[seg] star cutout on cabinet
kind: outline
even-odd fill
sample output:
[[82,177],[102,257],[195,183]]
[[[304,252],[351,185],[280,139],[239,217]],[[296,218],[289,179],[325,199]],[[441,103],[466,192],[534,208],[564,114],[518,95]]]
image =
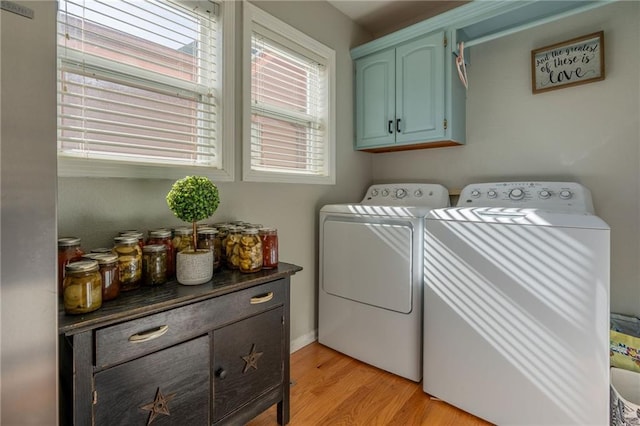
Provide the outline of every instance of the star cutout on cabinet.
[[170,416],[169,408],[168,403],[175,397],[176,393],[174,393],[164,396],[159,387],[158,387],[154,401],[148,404],[141,406],[140,409],[145,410],[151,412],[148,420],[147,425],[149,425],[161,414],[168,416]]
[[243,370],[243,374],[247,372],[248,371],[250,367],[252,367],[257,370],[258,368],[257,362],[259,358],[263,355],[263,352],[256,352],[255,350],[256,346],[257,345],[253,344],[250,352],[247,356],[243,356],[242,359],[246,362],[245,366]]

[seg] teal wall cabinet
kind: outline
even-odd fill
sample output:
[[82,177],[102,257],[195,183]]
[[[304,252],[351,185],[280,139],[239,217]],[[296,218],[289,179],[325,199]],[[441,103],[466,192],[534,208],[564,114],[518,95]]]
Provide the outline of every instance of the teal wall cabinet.
[[[382,152],[443,146],[458,145],[464,142],[464,91],[459,90],[454,99],[451,89],[451,65],[446,62],[453,57],[444,31],[416,38],[362,57],[355,60],[356,114],[356,149],[372,152]],[[463,113],[457,116],[461,121],[456,123],[447,108],[455,100]],[[459,128],[454,132],[452,126],[457,124]]]

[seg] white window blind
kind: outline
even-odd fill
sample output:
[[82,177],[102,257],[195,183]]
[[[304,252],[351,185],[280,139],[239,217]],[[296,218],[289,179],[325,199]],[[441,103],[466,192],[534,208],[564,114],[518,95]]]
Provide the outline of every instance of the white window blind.
[[60,0],[58,16],[58,156],[136,163],[220,167],[219,118],[221,81],[219,60],[221,50],[216,3],[205,1],[196,2],[88,0]]
[[245,140],[245,180],[305,182],[333,183],[333,149],[331,145],[333,137],[330,109],[330,91],[333,51],[278,21],[278,25],[270,25],[269,21],[264,19],[266,14],[252,6],[252,19],[245,21],[245,26],[250,23],[250,83],[248,89],[250,93],[250,111],[244,112],[250,116],[249,141]]

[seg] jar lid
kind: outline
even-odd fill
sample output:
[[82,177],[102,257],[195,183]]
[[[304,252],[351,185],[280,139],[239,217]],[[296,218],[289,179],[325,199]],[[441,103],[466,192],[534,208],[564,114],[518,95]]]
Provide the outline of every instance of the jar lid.
[[66,265],[65,268],[66,272],[86,272],[97,271],[98,267],[98,262],[94,260],[82,260],[80,261],[72,262]]
[[218,234],[218,230],[214,228],[200,228],[202,229],[198,229],[197,232],[199,234],[213,235]]
[[137,244],[139,239],[133,236],[120,236],[118,237],[114,237],[114,242],[117,244]]
[[105,248],[95,248],[91,250],[91,253],[111,253],[113,249],[104,247]]
[[81,239],[77,237],[63,237],[58,239],[58,246],[61,247],[80,245],[81,241]]
[[130,236],[135,237],[138,239],[140,239],[144,237],[144,236],[143,232],[132,230],[130,231],[124,231],[120,232],[120,235],[123,236]]
[[166,251],[166,246],[163,244],[152,244],[148,245],[143,246],[143,252],[157,252]]
[[273,233],[277,231],[277,229],[273,227],[261,227],[259,230],[260,233]]
[[258,234],[258,229],[256,228],[245,228],[242,230],[242,234],[250,234],[248,235]]
[[170,237],[171,235],[171,231],[167,229],[155,229],[157,230],[153,230],[149,231],[149,236],[152,237],[157,238],[161,238]]
[[177,235],[189,235],[193,234],[193,232],[192,228],[186,227],[182,227],[178,228],[175,228],[174,230],[174,234]]
[[97,261],[99,265],[104,265],[111,264],[117,262],[118,258],[117,254],[111,253],[90,253],[84,255],[83,258],[85,258]]

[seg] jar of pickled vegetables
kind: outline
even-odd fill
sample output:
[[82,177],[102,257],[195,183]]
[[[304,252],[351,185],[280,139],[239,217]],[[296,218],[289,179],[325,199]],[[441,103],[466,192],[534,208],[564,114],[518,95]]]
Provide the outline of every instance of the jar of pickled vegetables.
[[214,271],[219,269],[221,265],[221,258],[222,244],[218,236],[218,230],[213,228],[201,228],[197,230],[198,238],[198,249],[208,249],[214,252],[213,259],[213,269]]
[[175,249],[176,253],[185,250],[189,249],[193,250],[193,229],[188,227],[174,228],[173,245]]
[[120,294],[120,286],[118,266],[118,256],[109,251],[109,253],[96,253],[92,252],[84,255],[84,259],[89,259],[97,261],[102,281],[102,302],[114,299]]
[[225,242],[226,238],[228,235],[230,225],[226,224],[220,224],[215,226],[215,227],[218,231],[218,238],[220,239],[221,243],[221,264],[225,262],[226,257]]
[[173,245],[171,234],[171,231],[167,229],[159,229],[155,230],[149,231],[149,238],[146,244],[163,244],[166,248],[166,273],[167,279],[172,279],[175,275],[175,248]]
[[277,230],[274,228],[261,228],[259,231],[259,235],[262,243],[263,257],[263,263],[262,267],[265,269],[272,269],[278,267],[278,241]]
[[142,275],[144,285],[153,286],[164,284],[167,280],[167,250],[165,245],[161,244],[149,244],[144,246],[143,251],[143,271]]
[[238,245],[239,249],[239,271],[249,273],[261,270],[263,263],[263,253],[261,240],[258,234],[260,232],[255,228],[247,228],[242,231],[240,240]]
[[226,258],[226,264],[228,268],[233,269],[239,269],[239,244],[242,233],[242,227],[233,226],[228,228],[228,233],[224,241],[224,247]]
[[113,250],[118,257],[119,278],[121,287],[120,288],[121,291],[128,291],[136,289],[140,287],[142,275],[142,251],[136,237],[121,236],[114,238],[115,246]]
[[65,266],[73,261],[81,260],[84,253],[81,247],[81,242],[80,238],[74,237],[64,237],[58,239],[58,295],[62,297],[63,291],[63,283],[66,271]]
[[102,280],[99,271],[98,263],[94,260],[80,260],[82,261],[71,262],[65,266],[65,276],[63,284],[63,299],[64,309],[67,314],[82,314],[94,311],[98,309],[102,306]]

